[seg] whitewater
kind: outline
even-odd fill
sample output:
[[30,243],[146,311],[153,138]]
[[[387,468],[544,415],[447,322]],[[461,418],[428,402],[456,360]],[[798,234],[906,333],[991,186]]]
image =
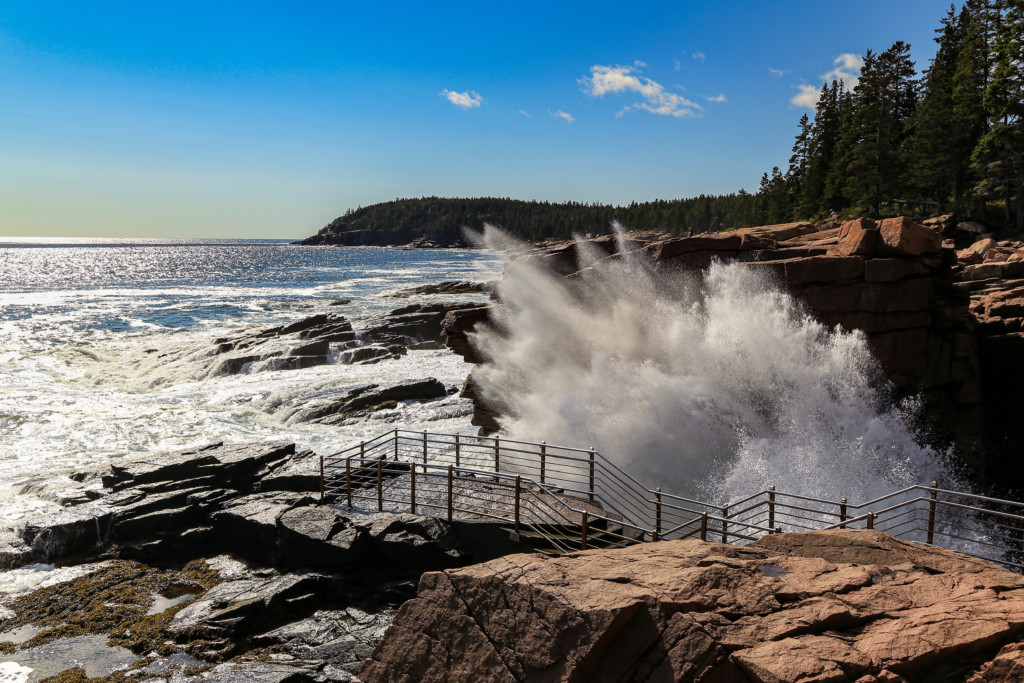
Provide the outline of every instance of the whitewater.
[[[488,230],[480,250],[401,250],[381,248],[297,247],[282,241],[27,241],[0,243],[0,512],[13,522],[53,506],[22,493],[26,482],[96,466],[121,457],[224,442],[287,440],[324,455],[396,427],[472,434],[470,403],[455,392],[472,368],[447,350],[412,350],[405,356],[372,365],[327,364],[303,369],[220,375],[211,372],[208,358],[187,351],[212,347],[216,338],[325,312],[342,313],[355,324],[412,302],[487,300],[487,294],[394,298],[404,288],[443,280],[500,281],[494,325],[470,336],[486,360],[473,374],[487,400],[500,408],[503,437],[595,448],[650,486],[723,504],[773,485],[792,493],[834,499],[866,500],[908,485],[935,480],[953,489],[964,485],[950,469],[947,455],[929,447],[914,429],[914,403],[893,404],[862,333],[825,328],[778,286],[738,265],[715,264],[706,272],[667,280],[633,257],[605,260],[581,246],[584,271],[567,281],[528,260],[508,260],[508,249],[523,249],[495,230]],[[453,395],[431,403],[408,402],[343,426],[288,422],[296,400],[369,382],[384,384],[424,377],[437,377]]]
[[[487,300],[487,294],[395,298],[391,295],[404,288],[442,280],[490,281],[499,277],[506,258],[503,253],[465,250],[401,250],[381,248],[298,247],[281,240],[0,240],[0,514],[15,522],[53,505],[19,493],[27,483],[50,476],[95,467],[124,456],[154,453],[212,443],[287,440],[325,454],[400,424],[411,428],[470,433],[468,401],[453,396],[425,410],[413,403],[354,425],[287,424],[278,407],[303,394],[371,382],[386,384],[409,378],[435,377],[450,388],[460,387],[470,367],[446,350],[412,350],[404,357],[373,365],[343,365],[337,362],[304,369],[209,376],[208,363],[169,362],[184,350],[208,348],[216,338],[267,325],[285,323],[324,312],[344,315],[358,327],[359,321],[415,302]],[[330,305],[347,298],[347,305]]]

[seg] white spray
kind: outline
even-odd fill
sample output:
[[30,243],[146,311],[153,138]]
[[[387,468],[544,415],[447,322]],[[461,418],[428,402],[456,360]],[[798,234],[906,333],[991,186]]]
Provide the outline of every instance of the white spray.
[[[688,280],[665,279],[639,258],[627,256],[601,260],[606,254],[580,246],[583,271],[567,281],[532,260],[513,262],[497,290],[504,305],[496,311],[496,327],[475,333],[471,340],[489,361],[473,371],[486,399],[500,408],[502,433],[514,438],[596,448],[646,483],[673,492],[726,502],[773,485],[786,492],[837,499],[865,500],[913,483],[956,483],[937,452],[917,444],[906,413],[888,403],[863,333],[830,329],[815,321],[792,296],[743,265],[717,263]],[[483,239],[490,244],[507,244],[507,238],[489,227]]]

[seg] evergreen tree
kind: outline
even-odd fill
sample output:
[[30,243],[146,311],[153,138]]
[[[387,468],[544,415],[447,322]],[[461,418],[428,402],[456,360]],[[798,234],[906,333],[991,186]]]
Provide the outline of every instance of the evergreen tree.
[[992,51],[992,68],[983,96],[984,109],[989,118],[988,129],[979,140],[973,154],[973,165],[981,180],[978,189],[982,194],[1000,198],[1002,205],[1002,217],[1006,224],[1015,223],[1018,230],[1024,230],[1024,7],[1021,2],[1012,0],[993,0],[987,5]]
[[972,153],[984,126],[984,113],[980,103],[981,81],[984,77],[985,52],[972,9],[966,5],[958,15],[952,6],[939,29],[937,53],[925,75],[922,100],[914,117],[910,160],[911,186],[920,196],[932,201],[940,212],[946,212],[951,201],[954,208],[958,208],[964,191]]
[[792,215],[808,217],[814,213],[813,207],[809,206],[805,196],[805,183],[810,154],[813,131],[808,115],[804,113],[798,123],[798,132],[792,149],[793,153],[789,161],[789,167],[786,175],[791,193],[790,203],[792,207]]
[[826,191],[828,176],[834,164],[842,119],[841,105],[845,96],[845,89],[842,83],[833,80],[831,84],[826,84],[822,87],[816,107],[808,150],[808,156],[800,193],[800,213],[807,216],[820,212],[830,211],[835,208],[833,199],[826,196]]
[[909,155],[905,147],[908,137],[908,120],[914,112],[917,97],[914,65],[909,56],[909,44],[898,41],[886,51],[877,55],[870,50],[866,53],[859,83],[854,90],[854,105],[850,128],[847,133],[850,146],[846,169],[846,189],[850,200],[873,215],[881,215],[882,203],[896,199],[903,190],[904,168]]

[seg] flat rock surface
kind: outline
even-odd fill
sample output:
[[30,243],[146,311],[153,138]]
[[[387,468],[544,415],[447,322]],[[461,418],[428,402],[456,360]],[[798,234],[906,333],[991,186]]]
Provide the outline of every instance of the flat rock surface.
[[879,532],[847,530],[773,536],[762,544],[745,548],[697,541],[661,542],[612,551],[591,551],[556,557],[517,554],[474,566],[423,575],[417,598],[404,604],[359,676],[365,681],[791,681],[829,681],[1004,680],[1024,665],[1018,641],[1024,640],[1024,579],[1016,574],[958,553],[893,539]]

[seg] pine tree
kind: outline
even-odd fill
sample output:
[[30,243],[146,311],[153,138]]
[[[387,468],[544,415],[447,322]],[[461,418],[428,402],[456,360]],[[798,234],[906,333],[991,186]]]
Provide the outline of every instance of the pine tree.
[[848,132],[851,144],[846,171],[846,191],[852,201],[876,216],[881,215],[883,202],[894,200],[903,190],[906,160],[909,156],[905,147],[908,136],[908,120],[914,112],[917,97],[914,65],[909,56],[909,44],[898,41],[886,51],[877,55],[870,50],[866,53],[859,83],[854,90],[854,107],[851,127]]
[[980,99],[985,78],[986,46],[980,34],[976,10],[966,5],[958,15],[952,6],[939,29],[937,53],[925,75],[922,99],[913,120],[914,131],[909,165],[913,190],[934,202],[940,212],[946,212],[951,201],[954,210],[962,211],[961,199],[966,186],[972,154],[984,127],[984,113]]
[[801,216],[808,217],[814,213],[814,209],[808,205],[805,199],[804,187],[809,160],[813,132],[809,117],[805,112],[798,121],[798,132],[792,149],[793,153],[789,161],[789,166],[786,176],[791,193],[790,203],[793,217]]
[[1024,8],[1018,0],[994,0],[987,6],[993,59],[991,74],[984,92],[983,102],[985,111],[989,118],[987,132],[980,138],[973,154],[973,166],[981,178],[978,188],[982,194],[1000,197],[1003,206],[1002,217],[1006,224],[1015,223],[1018,230],[1024,230]]
[[842,119],[842,107],[846,94],[843,84],[833,80],[831,84],[823,85],[816,107],[808,152],[808,157],[801,190],[800,205],[805,216],[838,208],[833,198],[826,196],[827,180],[835,160]]

